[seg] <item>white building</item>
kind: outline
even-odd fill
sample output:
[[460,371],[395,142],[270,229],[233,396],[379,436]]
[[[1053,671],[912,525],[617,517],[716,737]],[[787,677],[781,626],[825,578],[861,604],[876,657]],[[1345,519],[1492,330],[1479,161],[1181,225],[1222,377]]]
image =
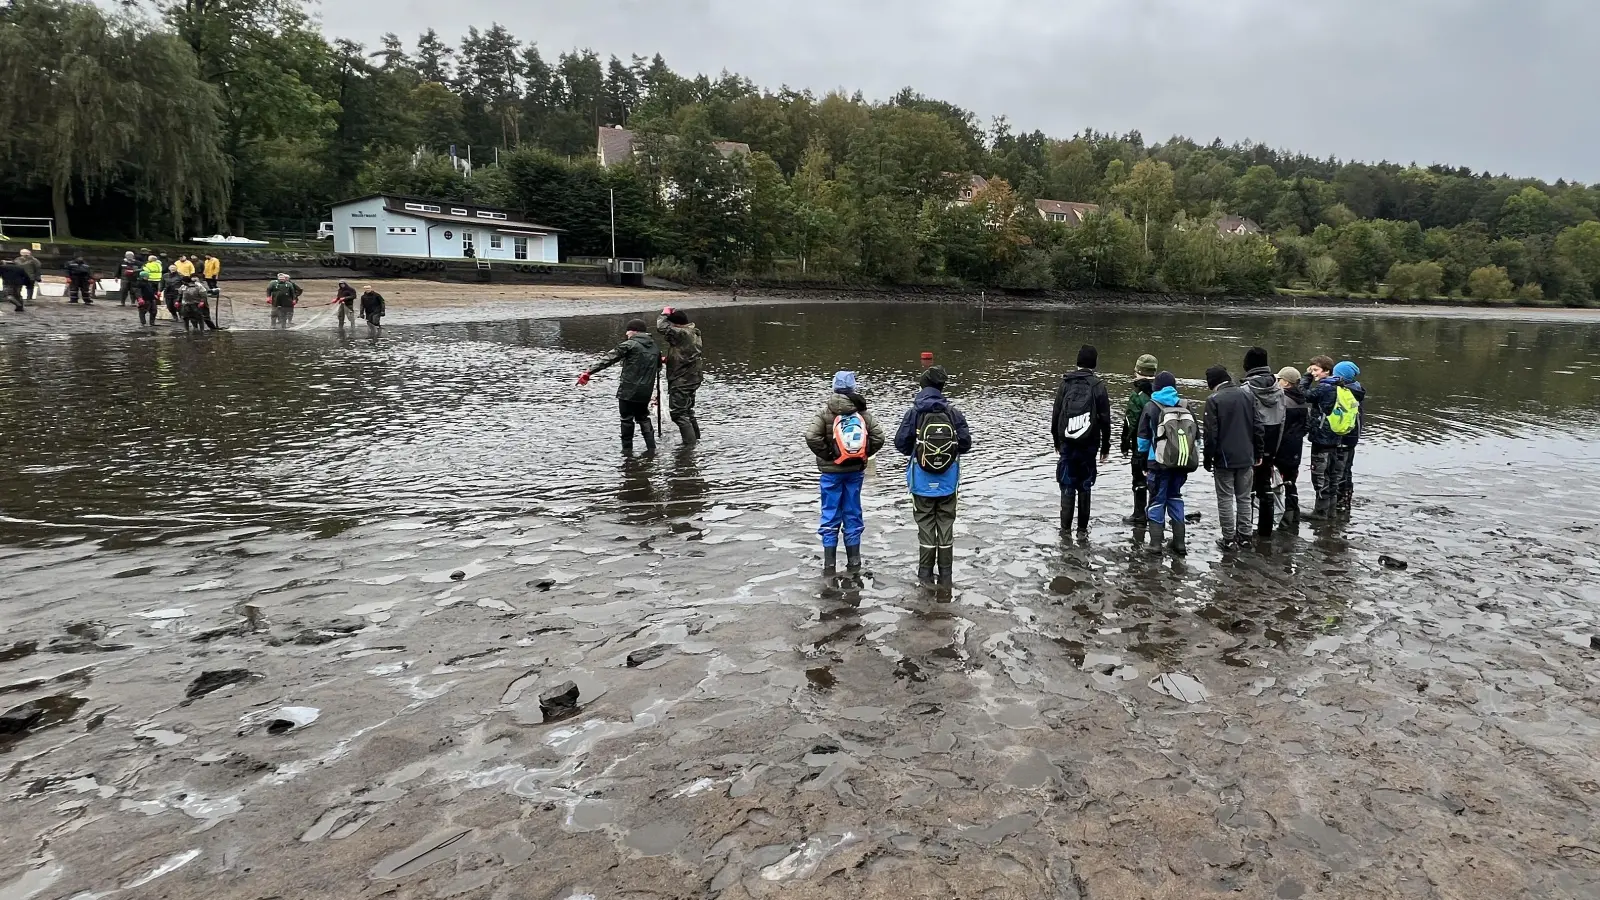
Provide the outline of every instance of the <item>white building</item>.
[[448,260],[481,259],[510,262],[559,263],[558,235],[563,230],[520,220],[520,216],[507,210],[446,201],[380,194],[334,203],[332,216],[335,252],[339,254]]

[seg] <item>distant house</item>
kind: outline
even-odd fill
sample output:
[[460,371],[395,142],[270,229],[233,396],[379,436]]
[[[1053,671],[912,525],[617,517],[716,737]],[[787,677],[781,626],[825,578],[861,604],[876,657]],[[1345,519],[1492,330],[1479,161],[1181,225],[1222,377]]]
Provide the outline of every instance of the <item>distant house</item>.
[[1251,235],[1263,233],[1261,227],[1253,220],[1247,217],[1232,215],[1224,215],[1217,220],[1217,227],[1220,233],[1239,235]]
[[[973,174],[968,176],[966,182],[961,184],[955,203],[962,205],[970,204],[976,195],[988,187],[988,180],[979,175]],[[955,179],[962,177],[947,173],[948,177]]]
[[[637,145],[635,133],[621,126],[600,126],[597,130],[597,156],[602,167],[609,167],[633,159],[641,151]],[[744,142],[715,141],[711,144],[726,160],[736,156],[748,156],[751,152],[750,146]]]
[[399,195],[376,194],[335,203],[332,216],[335,253],[344,254],[453,260],[472,258],[521,262],[559,263],[558,237],[563,230],[526,221],[521,214],[506,209]]
[[1098,205],[1093,203],[1074,202],[1040,199],[1035,201],[1035,205],[1041,217],[1047,221],[1062,223],[1070,227],[1081,225],[1087,216],[1100,210]]

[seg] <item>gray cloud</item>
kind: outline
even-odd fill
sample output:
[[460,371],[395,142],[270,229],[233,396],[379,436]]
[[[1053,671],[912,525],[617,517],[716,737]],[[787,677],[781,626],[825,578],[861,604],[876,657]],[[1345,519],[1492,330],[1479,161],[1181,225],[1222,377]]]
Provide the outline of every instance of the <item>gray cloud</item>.
[[803,4],[750,0],[324,0],[320,11],[328,33],[373,43],[387,30],[411,42],[427,26],[454,42],[467,28],[497,21],[550,55],[575,47],[591,47],[604,56],[661,53],[679,73],[734,71],[768,87],[862,90],[869,98],[886,98],[904,85],[975,111],[984,120],[1006,114],[1015,129],[1064,137],[1088,127],[1108,131],[1140,130],[1150,142],[1181,133],[1202,141],[1251,139],[1320,156],[1459,165],[1518,175],[1600,181],[1600,123],[1589,112],[1600,83],[1589,52],[1600,31],[1600,3],[1578,0],[995,0],[987,2],[809,0]]

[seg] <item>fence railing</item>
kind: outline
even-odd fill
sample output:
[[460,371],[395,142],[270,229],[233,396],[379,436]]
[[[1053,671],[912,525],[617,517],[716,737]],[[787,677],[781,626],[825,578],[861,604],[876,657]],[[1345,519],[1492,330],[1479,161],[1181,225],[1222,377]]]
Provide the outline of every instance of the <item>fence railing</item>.
[[54,243],[54,223],[52,218],[25,217],[10,217],[0,216],[0,237],[10,238],[12,230],[21,230],[25,229],[45,232],[47,242]]

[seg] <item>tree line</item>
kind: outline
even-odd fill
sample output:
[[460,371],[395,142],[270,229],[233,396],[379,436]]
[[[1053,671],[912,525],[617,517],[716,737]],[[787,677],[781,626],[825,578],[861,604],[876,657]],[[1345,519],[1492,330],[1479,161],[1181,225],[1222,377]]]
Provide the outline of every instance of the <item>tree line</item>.
[[[409,41],[389,33],[374,47],[320,33],[301,0],[124,0],[113,10],[80,0],[14,0],[0,11],[0,88],[11,101],[0,107],[0,146],[16,164],[0,175],[0,209],[11,215],[54,215],[61,233],[104,238],[180,237],[214,230],[249,231],[285,221],[317,221],[337,199],[380,190],[517,207],[539,222],[569,230],[562,247],[570,254],[610,254],[610,197],[616,198],[618,250],[691,273],[1008,287],[1257,292],[1288,286],[1422,298],[1445,294],[1592,305],[1600,288],[1600,188],[1453,168],[1319,159],[1250,142],[1203,144],[1180,136],[1161,143],[1089,130],[1064,138],[1015,133],[1003,117],[983,126],[971,112],[907,88],[888,99],[759,86],[737,75],[676,74],[661,57],[604,58],[588,49],[548,53],[496,24],[449,41],[431,29]],[[595,158],[597,128],[623,124],[638,134],[636,160],[603,169]],[[1037,198],[1099,204],[1081,223],[1049,222],[1034,209]],[[1214,225],[1224,215],[1248,217],[1261,233],[1225,234]],[[954,202],[975,173],[988,181],[968,202]],[[470,149],[476,166],[469,176],[449,155]],[[717,140],[748,143],[751,154],[719,152]]]

